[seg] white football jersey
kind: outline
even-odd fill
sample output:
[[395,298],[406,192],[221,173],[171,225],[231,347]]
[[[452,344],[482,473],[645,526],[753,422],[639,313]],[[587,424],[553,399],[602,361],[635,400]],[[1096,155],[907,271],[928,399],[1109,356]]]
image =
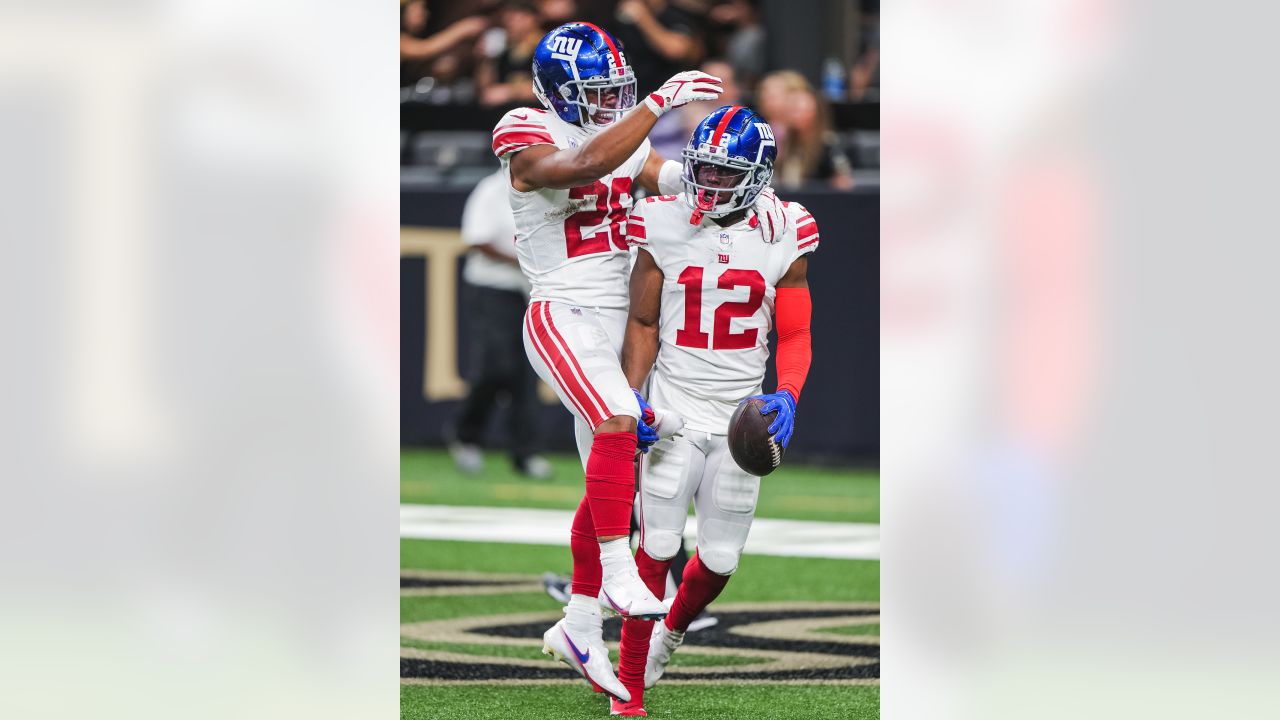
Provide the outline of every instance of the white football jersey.
[[560,120],[556,115],[543,109],[521,108],[506,113],[494,129],[492,151],[501,159],[516,228],[515,243],[520,266],[531,285],[531,301],[544,300],[589,307],[622,308],[628,307],[629,250],[625,234],[626,214],[633,204],[632,187],[651,150],[647,139],[620,167],[591,184],[568,189],[541,189],[520,193],[510,185],[510,158],[515,152],[542,143],[564,149],[578,147],[592,137],[588,131]]
[[797,203],[782,203],[788,220],[785,232],[772,244],[754,223],[751,210],[743,221],[723,229],[705,216],[698,225],[689,224],[692,208],[681,196],[648,197],[633,208],[628,221],[629,243],[651,254],[664,276],[660,317],[660,348],[650,382],[649,399],[653,406],[667,408],[681,415],[690,429],[725,435],[730,417],[742,399],[760,393],[769,353],[768,335],[773,325],[776,285],[796,259],[817,249],[819,242],[818,226],[808,211]]

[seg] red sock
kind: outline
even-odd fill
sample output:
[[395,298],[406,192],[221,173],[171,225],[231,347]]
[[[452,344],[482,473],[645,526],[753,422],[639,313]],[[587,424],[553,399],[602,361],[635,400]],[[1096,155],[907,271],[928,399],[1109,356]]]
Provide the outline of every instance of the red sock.
[[682,632],[686,631],[691,621],[718,596],[729,580],[729,576],[718,575],[706,569],[701,563],[699,558],[696,554],[686,564],[681,583],[670,611],[665,620],[668,628]]
[[590,511],[596,537],[607,536],[625,536],[629,534],[631,513],[635,490],[635,457],[637,441],[634,431],[595,434],[586,469],[586,495],[590,504]]
[[[653,621],[631,619],[623,622],[621,639],[618,678],[631,694],[632,704],[643,705],[644,675]],[[635,558],[641,579],[655,596],[660,597],[664,594],[667,574],[671,560],[660,561],[653,559],[641,548],[637,553]]]
[[571,530],[571,549],[573,560],[572,593],[586,595],[593,598],[597,597],[601,591],[602,570],[599,558],[600,549],[593,523],[588,499],[584,496],[575,514]]

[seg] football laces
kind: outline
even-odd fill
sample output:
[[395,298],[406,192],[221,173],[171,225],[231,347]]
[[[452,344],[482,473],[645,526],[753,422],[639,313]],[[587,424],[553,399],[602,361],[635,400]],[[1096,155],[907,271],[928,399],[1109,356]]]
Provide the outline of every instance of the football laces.
[[780,465],[781,457],[781,446],[770,436],[769,441],[772,459],[772,466],[775,468]]

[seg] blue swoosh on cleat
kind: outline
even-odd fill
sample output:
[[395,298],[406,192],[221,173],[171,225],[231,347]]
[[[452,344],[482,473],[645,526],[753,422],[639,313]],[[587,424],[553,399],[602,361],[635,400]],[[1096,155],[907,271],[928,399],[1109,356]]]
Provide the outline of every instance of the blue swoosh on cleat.
[[604,595],[606,599],[618,614],[624,616],[628,615],[627,611],[623,610],[616,602],[612,600],[611,596],[608,595],[607,591],[604,591]]
[[579,661],[584,664],[587,662],[589,658],[590,648],[585,652],[580,651],[562,628],[562,633]]

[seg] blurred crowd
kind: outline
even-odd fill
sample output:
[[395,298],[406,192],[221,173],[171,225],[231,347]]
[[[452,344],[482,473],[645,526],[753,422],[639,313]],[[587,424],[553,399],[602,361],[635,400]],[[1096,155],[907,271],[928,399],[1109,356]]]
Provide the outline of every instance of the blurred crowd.
[[[618,39],[636,75],[641,95],[681,70],[697,67],[725,80],[723,102],[751,104],[771,122],[779,148],[774,184],[789,186],[809,180],[825,181],[837,188],[853,187],[852,163],[835,132],[830,102],[878,101],[878,0],[857,0],[859,31],[856,59],[847,65],[836,58],[827,59],[818,87],[800,72],[767,68],[767,30],[762,20],[759,0],[492,0],[486,1],[402,0],[400,45],[402,101],[436,104],[474,104],[482,106],[535,105],[530,68],[534,48],[547,30],[571,20],[595,21]],[[677,157],[693,127],[708,110],[699,104],[665,115],[650,136],[656,148],[667,157]]]

